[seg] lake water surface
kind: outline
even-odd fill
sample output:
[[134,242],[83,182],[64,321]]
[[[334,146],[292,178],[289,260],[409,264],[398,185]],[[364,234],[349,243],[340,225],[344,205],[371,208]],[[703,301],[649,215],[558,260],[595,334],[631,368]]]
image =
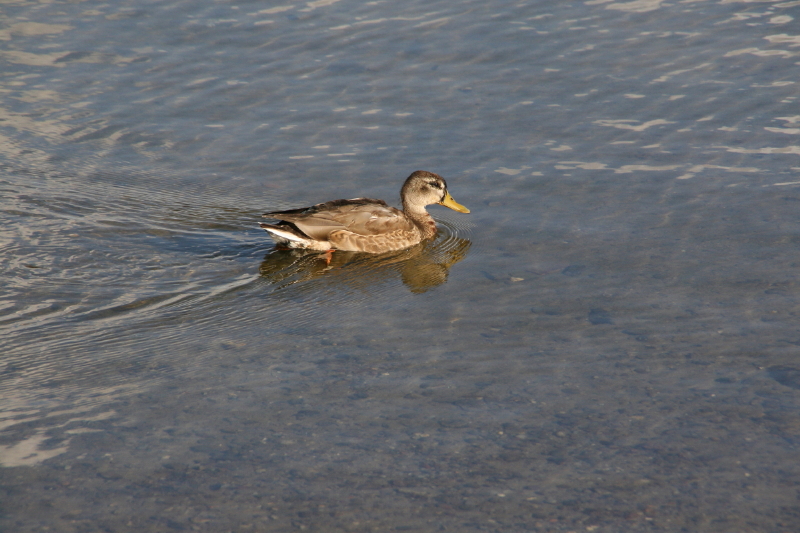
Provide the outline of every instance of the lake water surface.
[[[795,532],[800,514],[800,2],[763,0],[407,1],[318,0],[313,2],[7,0],[0,5],[0,530],[22,532],[314,531]],[[334,252],[333,260],[275,249],[258,224],[262,212],[361,195],[397,203],[401,181],[417,168],[443,174],[455,199],[473,211],[467,216],[431,206],[441,230],[433,242],[379,257]]]

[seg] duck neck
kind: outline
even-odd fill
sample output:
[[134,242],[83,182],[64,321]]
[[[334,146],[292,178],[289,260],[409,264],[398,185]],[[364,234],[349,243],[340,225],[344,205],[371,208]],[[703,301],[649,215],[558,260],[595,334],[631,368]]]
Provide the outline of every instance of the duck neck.
[[423,206],[408,204],[404,202],[403,205],[403,210],[407,217],[413,221],[420,231],[424,240],[432,237],[436,234],[436,227],[434,219],[430,215]]

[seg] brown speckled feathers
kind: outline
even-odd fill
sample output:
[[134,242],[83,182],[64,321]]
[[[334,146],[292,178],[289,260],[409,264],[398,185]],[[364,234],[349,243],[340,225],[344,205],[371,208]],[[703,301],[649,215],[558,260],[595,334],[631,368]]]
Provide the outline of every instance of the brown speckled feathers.
[[425,209],[426,204],[438,203],[460,212],[469,213],[468,209],[455,202],[448,192],[445,180],[432,172],[416,171],[407,178],[401,192],[403,211],[389,206],[382,200],[363,198],[331,201],[304,208],[266,213],[262,216],[280,220],[277,224],[260,224],[278,244],[293,248],[304,248],[316,250],[341,250],[377,253],[406,248],[432,236],[436,233],[435,223]]

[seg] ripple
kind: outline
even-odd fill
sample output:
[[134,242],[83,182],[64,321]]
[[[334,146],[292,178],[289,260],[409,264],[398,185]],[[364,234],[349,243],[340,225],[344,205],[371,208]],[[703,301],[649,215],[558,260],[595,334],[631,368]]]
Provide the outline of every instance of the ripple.
[[268,197],[201,182],[164,189],[156,178],[126,171],[103,174],[30,173],[6,166],[3,187],[10,192],[0,208],[8,224],[3,227],[1,264],[6,268],[8,284],[0,301],[0,349],[5,355],[0,372],[0,397],[13,397],[18,405],[31,405],[51,394],[62,398],[77,397],[99,385],[128,393],[178,375],[192,375],[227,348],[262,341],[264,336],[309,334],[331,323],[331,309],[359,308],[368,305],[391,305],[398,291],[414,294],[429,291],[446,282],[451,266],[462,260],[470,249],[469,225],[459,218],[441,220],[436,238],[406,250],[378,255],[337,252],[327,261],[323,254],[277,251],[256,225],[265,204],[278,203]]

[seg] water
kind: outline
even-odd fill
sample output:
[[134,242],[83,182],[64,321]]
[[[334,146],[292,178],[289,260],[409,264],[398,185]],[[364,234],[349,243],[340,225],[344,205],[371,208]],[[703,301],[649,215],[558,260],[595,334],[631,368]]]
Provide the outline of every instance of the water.
[[[339,0],[278,4],[255,2],[18,2],[3,3],[0,56],[0,181],[2,288],[0,307],[0,451],[3,530],[16,531],[792,531],[798,521],[797,491],[800,390],[798,281],[800,225],[797,2],[698,1],[478,2],[358,2]],[[258,224],[261,212],[365,195],[394,202],[403,179],[417,168],[441,173],[470,216],[431,207],[442,231],[433,242],[378,258],[341,253],[329,264],[317,256],[276,251]]]

